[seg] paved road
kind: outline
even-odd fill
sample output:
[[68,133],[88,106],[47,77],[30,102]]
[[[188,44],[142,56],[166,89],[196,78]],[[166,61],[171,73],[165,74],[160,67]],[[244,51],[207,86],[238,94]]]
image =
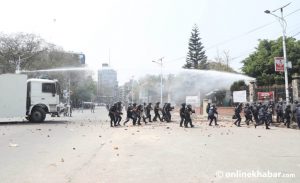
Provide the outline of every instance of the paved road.
[[[74,183],[101,182],[132,182],[137,183],[168,182],[172,183],[185,182],[300,182],[300,130],[277,128],[273,127],[269,132],[261,126],[256,129],[244,126],[240,128],[231,125],[225,118],[219,127],[209,127],[203,118],[195,121],[196,128],[180,128],[177,122],[169,123],[153,123],[148,125],[136,126],[129,125],[110,129],[105,108],[97,108],[93,114],[88,111],[80,112],[74,111],[72,118],[48,118],[49,120],[42,124],[26,123],[0,123],[0,182],[9,183],[61,183],[70,182]],[[252,176],[269,176],[275,172],[296,174],[294,178],[256,178]],[[223,176],[245,176],[246,172],[253,178],[228,178]]]

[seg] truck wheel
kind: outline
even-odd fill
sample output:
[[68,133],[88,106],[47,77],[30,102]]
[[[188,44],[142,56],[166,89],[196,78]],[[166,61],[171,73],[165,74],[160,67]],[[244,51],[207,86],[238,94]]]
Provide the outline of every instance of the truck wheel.
[[43,122],[46,116],[46,115],[45,111],[41,108],[37,107],[39,108],[34,108],[32,112],[31,111],[30,120],[32,122]]
[[44,113],[42,121],[44,121],[46,117],[46,113]]

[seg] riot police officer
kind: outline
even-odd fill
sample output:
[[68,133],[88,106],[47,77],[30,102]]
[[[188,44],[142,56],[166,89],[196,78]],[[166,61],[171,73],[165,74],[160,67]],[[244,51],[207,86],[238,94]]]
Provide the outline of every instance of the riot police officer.
[[267,112],[266,110],[267,114],[267,121],[269,125],[272,123],[273,123],[273,117],[272,119],[273,113],[273,105],[271,104],[270,103],[267,107]]
[[251,107],[251,111],[253,115],[254,119],[256,123],[259,123],[258,116],[259,107],[258,106],[255,102]]
[[213,125],[212,124],[213,119],[215,123],[215,126],[219,125],[217,123],[217,116],[216,118],[215,114],[218,115],[217,108],[216,109],[215,105],[212,105],[209,110],[208,115],[208,117],[210,120],[209,126]]
[[116,126],[116,117],[117,107],[115,103],[114,105],[112,105],[109,109],[110,124],[111,127]]
[[289,105],[287,105],[285,109],[285,113],[284,114],[285,116],[284,117],[286,120],[284,124],[285,126],[286,124],[287,128],[290,128],[291,114],[292,113],[291,110],[291,106]]
[[170,106],[172,105],[169,103],[167,103],[165,109],[165,115],[164,120],[165,118],[166,122],[171,122],[171,116],[172,118],[171,114],[171,111],[175,108]]
[[[211,106],[209,102],[206,107],[206,112],[208,116],[209,111]],[[209,116],[207,119],[209,120]]]
[[276,122],[278,123],[283,122],[283,109],[282,102],[279,102],[276,107]]
[[296,106],[296,109],[295,107],[294,111],[296,118],[299,130],[300,128],[300,104],[299,102]]
[[146,122],[146,110],[147,104],[145,103],[143,103],[143,115],[142,113],[143,122],[147,123]]
[[162,119],[159,113],[160,109],[161,110],[159,106],[160,104],[160,102],[157,102],[154,108],[154,111],[155,115],[153,119],[153,121],[157,121],[157,119],[158,117],[161,122],[162,122]]
[[251,105],[250,107],[249,103],[247,103],[244,109],[244,114],[246,119],[245,122],[248,126],[249,124],[250,121],[253,122],[252,118]]
[[179,111],[180,116],[181,120],[180,122],[180,126],[181,128],[184,123],[185,125],[185,113],[186,105],[187,104],[183,103],[182,102],[181,107]]
[[164,103],[163,107],[161,111],[162,111],[162,121],[167,121],[167,115],[166,117],[167,111],[167,103]]
[[235,116],[237,120],[234,122],[235,125],[239,127],[240,127],[241,118],[240,114],[242,110],[242,103],[241,103],[237,105],[234,112],[235,112]]
[[195,111],[193,110],[191,105],[189,104],[185,110],[185,121],[184,125],[186,129],[187,128],[189,123],[192,129],[194,126],[192,123],[192,121],[191,117],[192,113],[195,113]]
[[[138,105],[135,112],[136,114],[136,118],[138,125],[141,125],[141,122],[140,124],[141,119],[143,116],[143,105]],[[145,123],[146,125],[146,122]]]
[[135,124],[135,120],[133,111],[136,105],[136,104],[131,105],[130,103],[129,106],[127,108],[127,116],[126,121],[122,124],[124,125],[131,119],[132,119],[134,124]]
[[145,120],[146,122],[146,119],[149,119],[149,122],[153,122],[151,120],[151,110],[153,110],[152,105],[152,103],[149,103],[146,107],[145,111],[146,115]]
[[266,128],[266,129],[270,129],[269,126],[269,124],[267,120],[268,120],[267,118],[268,116],[267,111],[267,107],[266,105],[262,105],[259,110],[258,115],[258,120],[259,122],[255,124],[255,128],[260,125],[263,124],[265,124]]
[[116,111],[116,123],[119,127],[120,123],[120,122],[122,119],[121,115],[123,115],[122,111],[123,107],[122,106],[122,102],[117,102]]

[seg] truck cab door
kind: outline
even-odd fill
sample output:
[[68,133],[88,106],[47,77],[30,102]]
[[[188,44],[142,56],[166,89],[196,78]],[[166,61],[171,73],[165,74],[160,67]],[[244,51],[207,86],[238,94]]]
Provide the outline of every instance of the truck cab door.
[[58,103],[57,104],[56,94],[55,83],[53,82],[31,82],[31,105],[39,104],[43,104],[50,107],[49,112],[57,111],[56,110],[56,106]]

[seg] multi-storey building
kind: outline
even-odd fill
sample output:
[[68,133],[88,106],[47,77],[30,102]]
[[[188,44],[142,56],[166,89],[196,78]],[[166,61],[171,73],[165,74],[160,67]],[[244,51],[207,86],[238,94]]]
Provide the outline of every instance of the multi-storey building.
[[104,63],[103,65],[102,63],[102,67],[98,72],[98,79],[97,94],[97,98],[98,102],[102,103],[106,103],[109,104],[117,101],[118,99],[118,89],[117,72],[108,65],[109,64]]

